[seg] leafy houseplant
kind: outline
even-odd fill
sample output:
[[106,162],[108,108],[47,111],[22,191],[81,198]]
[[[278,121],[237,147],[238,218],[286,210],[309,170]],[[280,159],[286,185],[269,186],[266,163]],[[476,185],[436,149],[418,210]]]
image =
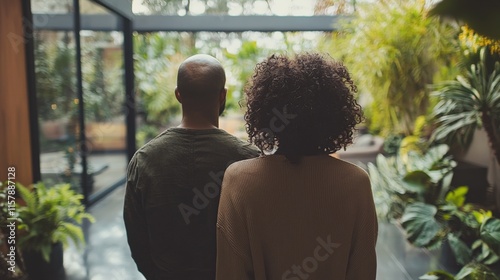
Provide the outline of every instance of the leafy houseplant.
[[376,164],[368,163],[368,170],[372,182],[374,197],[380,219],[399,219],[403,213],[407,205],[418,202],[434,204],[443,199],[449,188],[453,174],[453,168],[457,165],[447,154],[449,149],[447,145],[442,144],[437,146],[432,147],[422,153],[411,151],[403,155],[399,154],[391,157],[386,157],[379,155],[376,160]]
[[456,276],[454,276],[446,272],[442,271],[433,271],[428,273],[424,275],[419,278],[421,280],[499,280],[500,278],[486,266],[476,263],[470,263],[465,266],[458,272]]
[[492,213],[471,204],[465,204],[465,196],[469,188],[462,186],[452,191],[448,192],[444,201],[434,205],[418,202],[407,206],[401,220],[402,225],[406,232],[408,241],[418,247],[435,248],[439,246],[445,240],[449,243],[452,252],[458,264],[465,265],[473,261],[479,263],[486,265],[493,265],[499,263],[500,259],[500,220],[492,216]]
[[468,187],[462,186],[448,193],[444,202],[437,205],[433,205],[422,203],[415,203],[407,207],[402,217],[402,224],[407,233],[407,240],[419,247],[433,248],[439,246],[443,241],[447,241],[457,263],[463,266],[459,273],[455,276],[443,271],[431,271],[419,279],[448,280],[498,280],[497,274],[489,268],[498,267],[500,260],[500,220],[493,217],[491,212],[480,209],[473,205],[464,204]]
[[487,48],[480,49],[480,62],[471,66],[464,76],[458,76],[456,80],[444,82],[438,86],[434,93],[439,101],[434,110],[439,127],[435,131],[434,136],[436,140],[446,140],[457,143],[463,147],[468,147],[472,139],[473,134],[477,127],[483,126],[487,134],[490,145],[498,163],[500,163],[500,62],[497,61],[493,70],[487,68]]
[[[80,226],[85,218],[93,223],[94,219],[90,214],[85,212],[85,208],[81,202],[83,196],[74,192],[71,188],[69,184],[59,184],[48,188],[42,183],[38,183],[33,186],[33,191],[19,184],[17,185],[17,189],[25,205],[18,204],[18,210],[20,222],[18,226],[20,232],[19,239],[19,245],[23,252],[25,259],[28,273],[32,275],[37,275],[44,272],[37,272],[33,271],[38,264],[29,263],[27,256],[35,254],[42,258],[38,261],[46,264],[53,260],[50,258],[53,248],[57,248],[56,244],[68,245],[69,238],[78,246],[84,243],[84,237],[83,232]],[[62,267],[62,256],[60,265],[58,266]]]

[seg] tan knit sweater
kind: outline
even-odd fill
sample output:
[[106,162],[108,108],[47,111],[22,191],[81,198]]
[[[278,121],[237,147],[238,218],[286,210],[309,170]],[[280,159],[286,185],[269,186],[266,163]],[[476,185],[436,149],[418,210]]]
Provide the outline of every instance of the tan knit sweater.
[[361,280],[376,279],[376,260],[375,247],[377,236],[377,222],[369,178],[366,172],[357,166],[329,156],[307,156],[298,164],[292,164],[281,155],[272,155],[238,162],[231,165],[226,171],[222,187],[217,226],[217,280],[243,280],[247,279],[266,280],[344,280]]

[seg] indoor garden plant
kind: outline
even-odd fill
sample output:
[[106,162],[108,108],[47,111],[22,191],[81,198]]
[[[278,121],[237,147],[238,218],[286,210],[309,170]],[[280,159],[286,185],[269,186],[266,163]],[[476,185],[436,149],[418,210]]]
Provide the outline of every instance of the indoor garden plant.
[[435,140],[445,140],[449,143],[457,143],[466,149],[471,142],[474,131],[479,127],[483,127],[487,134],[490,146],[497,162],[500,163],[500,61],[495,62],[493,69],[488,69],[487,64],[488,48],[484,47],[480,49],[480,61],[476,64],[472,64],[464,75],[460,75],[454,80],[445,82],[438,84],[433,94],[439,101],[434,110],[438,126],[435,131],[434,136]]
[[64,275],[63,258],[63,246],[67,246],[70,239],[78,246],[84,244],[85,240],[81,226],[84,220],[94,221],[93,217],[85,211],[85,207],[81,202],[83,196],[72,190],[70,184],[59,184],[47,188],[42,182],[33,185],[32,190],[17,183],[17,190],[23,202],[17,206],[20,222],[18,226],[18,244],[22,251],[28,273],[32,279],[58,279]]
[[469,188],[461,186],[447,193],[445,199],[435,204],[429,204],[421,202],[417,202],[407,206],[401,218],[401,223],[406,233],[409,242],[418,247],[433,248],[440,247],[443,242],[447,243],[457,264],[463,267],[471,262],[493,267],[500,263],[500,220],[492,216],[492,212],[484,209],[476,205],[465,203],[465,197]]
[[409,151],[406,153],[399,152],[396,156],[386,157],[380,154],[376,160],[376,164],[368,163],[368,169],[372,183],[375,203],[377,207],[377,212],[380,219],[399,220],[408,205],[418,202],[435,204],[439,201],[443,200],[450,187],[452,176],[453,178],[453,169],[456,165],[455,161],[448,155],[449,149],[447,145],[443,144],[419,151]]
[[500,246],[500,220],[492,216],[492,213],[473,205],[464,204],[467,187],[460,187],[447,194],[446,201],[437,206],[420,203],[409,206],[402,217],[402,223],[409,236],[408,240],[423,247],[435,246],[442,243],[446,244],[460,270],[455,276],[447,272],[438,270],[429,272],[419,279],[432,280],[499,280]]
[[[437,271],[431,272],[422,279],[497,279],[495,278],[475,278],[470,275],[495,275],[490,269],[500,264],[500,220],[494,217],[490,211],[478,205],[466,203],[467,187],[463,186],[453,188],[451,184],[454,168],[456,164],[449,154],[449,147],[443,144],[428,147],[416,146],[405,152],[410,145],[401,145],[397,156],[385,157],[379,154],[376,164],[369,163],[368,168],[373,188],[374,197],[380,219],[388,219],[400,224],[409,243],[417,247],[432,249],[441,248],[441,254],[450,253],[441,259],[461,271],[455,276],[443,271]],[[406,142],[411,142],[409,137],[405,137]]]

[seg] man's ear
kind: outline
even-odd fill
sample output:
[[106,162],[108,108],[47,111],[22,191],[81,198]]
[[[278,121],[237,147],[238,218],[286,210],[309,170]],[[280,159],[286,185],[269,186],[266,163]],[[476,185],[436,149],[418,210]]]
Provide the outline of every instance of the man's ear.
[[175,96],[178,102],[182,104],[182,97],[179,91],[178,90],[177,86],[174,91],[175,92]]
[[219,102],[221,103],[225,102],[227,93],[227,88],[223,88],[220,93],[219,98]]

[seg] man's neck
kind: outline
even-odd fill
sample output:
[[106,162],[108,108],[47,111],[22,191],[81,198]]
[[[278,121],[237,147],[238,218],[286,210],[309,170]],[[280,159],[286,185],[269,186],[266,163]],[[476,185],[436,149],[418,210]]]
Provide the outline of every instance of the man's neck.
[[216,120],[209,121],[205,119],[203,120],[195,119],[184,116],[182,120],[180,125],[178,127],[182,128],[199,130],[210,129],[218,128],[219,127],[218,118],[214,119]]

